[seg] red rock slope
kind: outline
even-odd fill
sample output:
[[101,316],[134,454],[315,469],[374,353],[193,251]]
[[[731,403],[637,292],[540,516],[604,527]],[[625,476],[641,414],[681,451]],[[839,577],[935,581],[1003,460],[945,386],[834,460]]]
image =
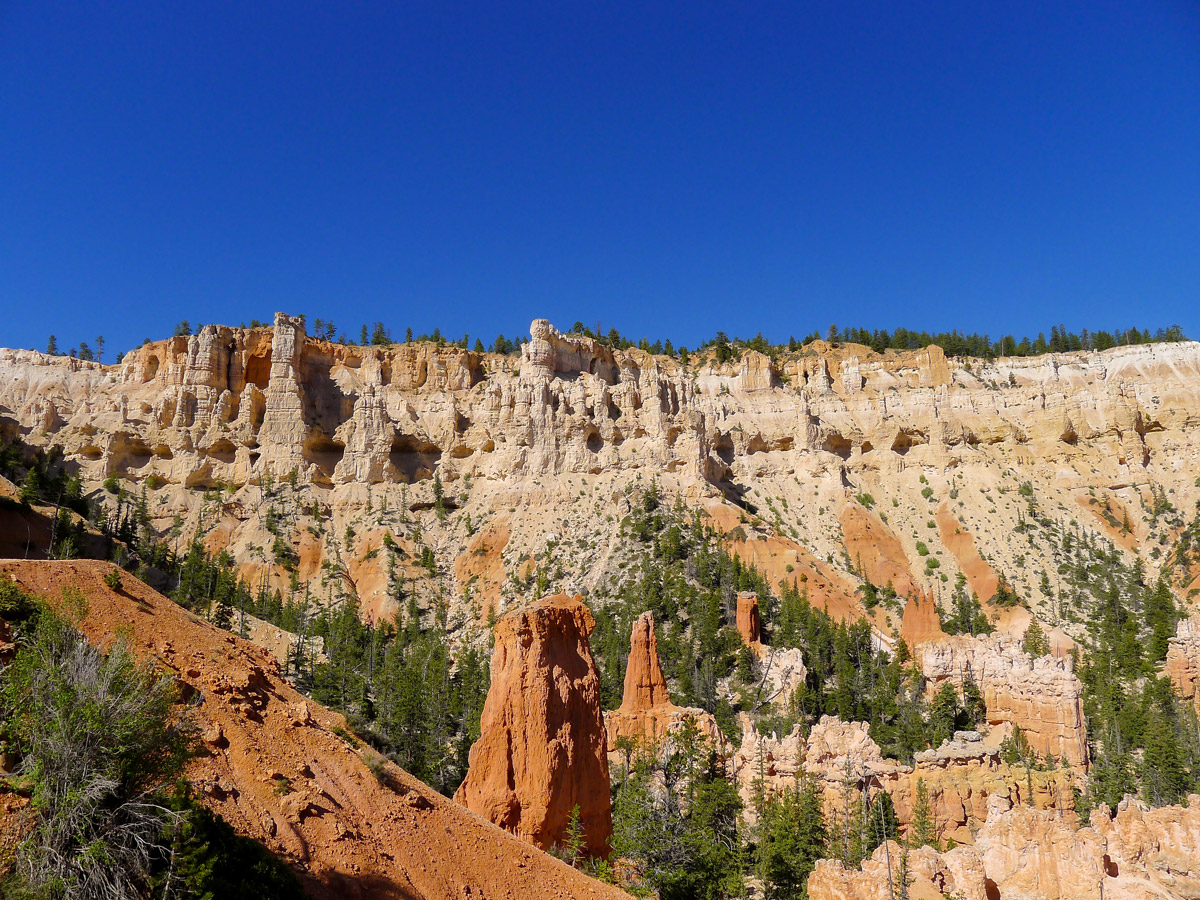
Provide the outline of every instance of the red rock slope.
[[0,562],[0,569],[26,588],[56,602],[66,588],[78,588],[88,606],[80,628],[97,646],[109,646],[121,629],[137,653],[153,657],[177,674],[203,733],[208,754],[196,761],[190,774],[205,803],[238,829],[293,862],[316,900],[348,898],[414,900],[526,900],[530,898],[619,898],[627,895],[585,876],[474,815],[392,765],[387,768],[391,787],[383,785],[365,763],[370,750],[356,747],[333,732],[345,726],[343,718],[306,699],[281,678],[270,653],[202,621],[126,573],[121,595],[110,590],[101,580],[111,565],[95,561]]

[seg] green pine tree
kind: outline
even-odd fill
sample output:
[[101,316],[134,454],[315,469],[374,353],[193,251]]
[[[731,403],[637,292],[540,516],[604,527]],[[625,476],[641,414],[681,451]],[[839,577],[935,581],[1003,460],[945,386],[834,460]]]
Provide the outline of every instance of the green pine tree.
[[1045,633],[1036,619],[1032,619],[1023,636],[1022,647],[1025,651],[1035,658],[1049,654],[1050,650]]
[[757,872],[764,885],[766,900],[799,900],[807,896],[807,880],[818,860],[825,857],[828,851],[828,837],[819,787],[814,781],[805,780],[800,784],[767,801],[758,850]]
[[909,845],[913,847],[931,846],[938,850],[936,826],[930,801],[927,786],[923,778],[918,778],[912,821],[909,827]]

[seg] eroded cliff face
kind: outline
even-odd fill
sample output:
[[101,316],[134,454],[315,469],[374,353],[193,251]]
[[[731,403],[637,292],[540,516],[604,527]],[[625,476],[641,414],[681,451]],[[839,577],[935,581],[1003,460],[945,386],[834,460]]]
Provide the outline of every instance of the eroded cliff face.
[[[513,600],[508,576],[551,543],[574,539],[560,588],[579,590],[603,585],[621,551],[617,530],[631,485],[656,481],[664,492],[698,503],[730,533],[727,544],[778,582],[790,581],[836,615],[860,615],[860,579],[937,598],[961,571],[986,604],[1002,570],[1048,624],[1056,617],[1035,573],[1057,569],[1047,550],[1012,539],[1028,498],[1014,489],[1026,483],[1046,520],[1075,519],[1157,573],[1160,562],[1149,553],[1156,521],[1143,515],[1155,490],[1189,510],[1200,495],[1194,476],[1200,454],[1200,345],[1182,342],[990,362],[947,359],[937,348],[879,355],[854,345],[811,344],[793,358],[774,360],[752,351],[724,366],[699,355],[688,363],[635,350],[617,351],[536,320],[519,359],[421,343],[360,348],[309,338],[302,319],[278,315],[271,329],[206,326],[197,335],[147,343],[113,366],[0,349],[0,408],[33,444],[60,444],[92,489],[115,475],[134,496],[144,491],[153,525],[231,552],[245,576],[285,588],[292,573],[261,550],[279,536],[265,527],[270,506],[288,506],[287,534],[304,582],[328,563],[346,569],[369,615],[393,612],[379,546],[385,531],[405,541],[403,523],[420,522],[442,572],[442,590],[457,599],[468,588],[478,619]],[[444,504],[470,518],[472,529],[454,529],[432,516],[434,476],[444,485]],[[900,617],[882,606],[870,611],[884,641],[890,639]],[[759,511],[741,527],[730,498]],[[1111,525],[1112,509],[1129,519],[1129,531]],[[1019,635],[1027,618],[999,624]]]
[[796,787],[801,773],[819,786],[828,815],[835,817],[846,807],[848,791],[854,800],[863,790],[872,798],[880,791],[889,792],[902,830],[913,822],[919,784],[924,784],[938,840],[970,845],[986,819],[990,808],[1010,808],[1024,804],[1037,809],[1074,810],[1073,780],[1069,770],[1036,771],[1003,763],[997,747],[987,744],[979,732],[961,731],[937,749],[917,753],[911,767],[885,758],[863,722],[845,722],[833,716],[823,716],[805,740],[798,725],[786,736],[760,734],[749,717],[742,716],[743,741],[732,757],[732,768],[749,823],[757,821],[756,796],[761,792],[768,796]]
[[564,845],[573,808],[577,806],[588,849],[595,856],[607,856],[612,827],[605,730],[600,701],[600,683],[587,638],[596,623],[581,598],[556,595],[504,616],[496,625],[490,689],[482,712],[480,736],[470,750],[468,775],[455,795],[455,800],[500,827],[543,849]]
[[1041,756],[1052,755],[1081,771],[1086,770],[1088,759],[1086,724],[1083,713],[1082,684],[1074,674],[1070,657],[1043,656],[1035,658],[1024,652],[1016,639],[1002,634],[978,637],[966,635],[943,636],[922,642],[914,651],[931,697],[946,683],[952,683],[961,696],[964,682],[968,676],[973,678],[984,700],[988,723],[993,726],[1020,727],[1033,750]]

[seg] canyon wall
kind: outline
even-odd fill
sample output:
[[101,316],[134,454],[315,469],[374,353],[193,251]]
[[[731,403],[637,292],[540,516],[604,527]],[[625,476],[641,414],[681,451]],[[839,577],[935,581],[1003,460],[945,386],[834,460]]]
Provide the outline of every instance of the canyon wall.
[[[1164,525],[1145,513],[1155,490],[1186,511],[1200,498],[1200,344],[1178,343],[994,361],[947,359],[938,348],[876,354],[863,347],[816,342],[775,360],[751,350],[724,365],[701,353],[687,361],[607,346],[536,319],[519,358],[424,342],[360,347],[307,337],[303,319],[279,314],[271,328],[203,327],[198,334],[144,344],[111,366],[20,350],[0,350],[0,417],[34,445],[59,445],[93,492],[110,476],[145,501],[153,526],[230,551],[245,576],[285,587],[291,571],[255,550],[276,540],[265,528],[268,508],[288,502],[290,543],[304,581],[328,562],[346,568],[369,615],[392,613],[378,541],[412,513],[420,520],[454,598],[469,587],[479,619],[513,599],[506,580],[522,559],[567,536],[580,540],[560,589],[594,589],[608,578],[628,486],[653,482],[727,523],[730,547],[839,615],[859,615],[861,581],[944,600],[947,581],[962,570],[981,591],[996,583],[979,566],[1004,574],[1034,610],[1047,599],[1033,573],[1057,568],[1047,552],[1012,539],[1031,497],[1046,521],[1074,519],[1156,573],[1162,563],[1149,552]],[[476,561],[465,537],[431,516],[435,477],[445,490],[442,504],[484,529],[504,528],[507,542]],[[869,611],[883,641],[891,641],[899,616],[882,605]],[[1113,528],[1103,511],[1128,512],[1129,534]],[[359,537],[351,546],[340,539],[349,524]]]

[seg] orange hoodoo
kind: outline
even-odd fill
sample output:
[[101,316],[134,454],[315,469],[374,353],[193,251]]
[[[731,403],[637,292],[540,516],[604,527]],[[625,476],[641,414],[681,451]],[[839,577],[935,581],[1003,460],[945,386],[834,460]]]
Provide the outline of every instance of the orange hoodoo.
[[495,626],[495,647],[491,664],[491,684],[481,716],[481,735],[470,751],[468,774],[454,799],[495,824],[545,850],[564,843],[573,807],[578,807],[589,853],[606,857],[612,829],[605,727],[601,709],[599,678],[587,639],[596,622],[581,598],[559,594],[503,617]]
[[[658,656],[657,643],[652,612],[645,612],[635,621],[631,635],[631,647],[626,671],[622,704],[618,709],[606,713],[606,719],[610,765],[620,762],[623,753],[635,746],[641,751],[655,748],[670,735],[683,729],[690,723],[710,745],[719,749],[724,748],[724,739],[712,715],[702,709],[679,707],[672,702]],[[628,747],[622,747],[625,741],[631,742]]]
[[657,653],[657,642],[652,612],[644,612],[634,624],[631,637],[631,650],[625,675],[623,699],[619,711],[623,713],[638,713],[664,705],[671,705],[671,700]]
[[739,592],[737,596],[737,628],[746,646],[752,646],[761,642],[761,620],[757,595],[752,592]]

